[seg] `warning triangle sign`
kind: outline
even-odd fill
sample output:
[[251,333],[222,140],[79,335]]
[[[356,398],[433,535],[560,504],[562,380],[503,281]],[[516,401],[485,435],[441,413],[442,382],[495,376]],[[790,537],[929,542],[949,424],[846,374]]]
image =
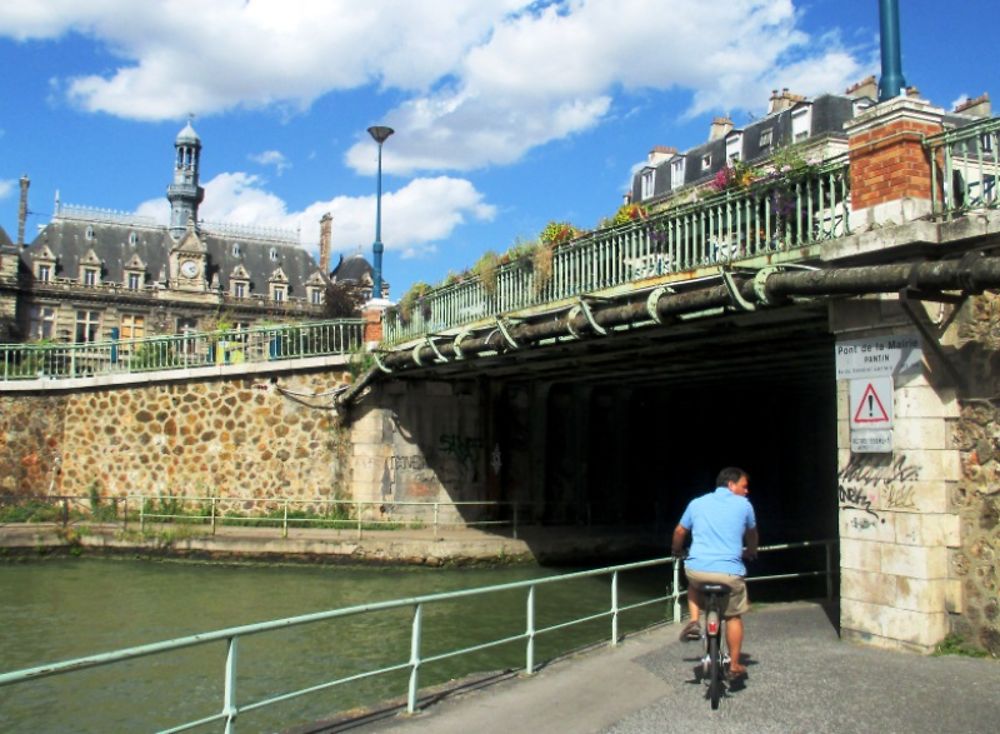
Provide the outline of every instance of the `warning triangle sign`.
[[871,424],[886,423],[890,423],[890,419],[887,412],[872,383],[869,382],[864,390],[853,419],[853,423],[866,423]]

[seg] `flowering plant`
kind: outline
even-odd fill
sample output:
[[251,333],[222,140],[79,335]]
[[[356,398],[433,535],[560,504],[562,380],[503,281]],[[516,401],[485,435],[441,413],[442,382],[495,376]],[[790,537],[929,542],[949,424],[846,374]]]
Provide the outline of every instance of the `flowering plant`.
[[539,235],[540,242],[546,245],[557,245],[572,240],[581,234],[581,231],[571,224],[566,222],[561,222],[551,221],[545,227]]

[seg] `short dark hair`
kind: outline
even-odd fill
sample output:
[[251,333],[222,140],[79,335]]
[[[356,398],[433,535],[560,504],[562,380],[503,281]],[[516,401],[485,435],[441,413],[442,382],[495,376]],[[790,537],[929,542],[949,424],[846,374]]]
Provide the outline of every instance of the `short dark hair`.
[[727,487],[730,482],[738,482],[741,478],[746,477],[749,479],[749,475],[743,470],[737,467],[726,467],[719,472],[716,482],[718,487]]

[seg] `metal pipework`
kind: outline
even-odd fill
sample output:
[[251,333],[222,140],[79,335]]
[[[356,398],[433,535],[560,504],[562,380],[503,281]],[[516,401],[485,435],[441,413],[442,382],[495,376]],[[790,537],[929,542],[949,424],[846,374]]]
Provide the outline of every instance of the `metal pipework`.
[[898,0],[879,0],[880,14],[881,64],[881,76],[878,87],[878,101],[883,102],[900,95],[906,87],[906,83],[902,73],[900,33],[899,28],[899,11]]
[[[1000,258],[971,253],[959,260],[900,263],[809,271],[774,271],[755,279],[753,274],[734,273],[731,281],[744,301],[755,304],[779,304],[789,297],[828,297],[897,292],[908,287],[929,291],[956,290],[979,293],[985,288],[1000,287]],[[725,282],[685,293],[663,293],[653,307],[664,323],[677,316],[728,306],[739,307]],[[524,347],[546,339],[578,334],[601,338],[578,308],[573,308],[558,316],[535,323],[520,323],[510,326],[510,336]],[[612,327],[651,321],[645,298],[617,304],[593,305],[591,312],[592,320],[605,330]],[[461,340],[461,353],[465,358],[487,351],[504,351],[507,343],[497,329],[490,328]],[[384,356],[382,362],[394,370],[414,366],[411,348]],[[347,404],[370,380],[364,379],[353,389],[343,393],[341,404]],[[454,344],[446,341],[437,346],[439,353],[450,360],[455,354]],[[429,347],[421,347],[420,360],[429,365],[436,355]]]

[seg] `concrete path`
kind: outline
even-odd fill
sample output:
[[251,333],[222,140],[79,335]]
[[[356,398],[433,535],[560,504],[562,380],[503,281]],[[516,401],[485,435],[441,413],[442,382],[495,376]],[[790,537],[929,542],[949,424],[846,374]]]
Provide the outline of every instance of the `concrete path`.
[[[714,732],[759,734],[799,732],[841,734],[904,734],[994,731],[1000,719],[1000,661],[959,657],[925,657],[858,646],[840,641],[824,609],[815,604],[798,603],[764,608],[746,616],[749,677],[728,691],[717,712],[710,709],[704,684],[695,682],[693,671],[701,646],[677,642],[677,627],[668,626],[627,639],[618,648],[601,648],[553,663],[531,678],[513,678],[443,699],[413,716],[400,716],[349,728],[353,732],[385,732],[449,734],[511,734],[515,732],[563,732],[577,734],[647,734],[669,732]],[[346,731],[336,728],[311,731]]]

